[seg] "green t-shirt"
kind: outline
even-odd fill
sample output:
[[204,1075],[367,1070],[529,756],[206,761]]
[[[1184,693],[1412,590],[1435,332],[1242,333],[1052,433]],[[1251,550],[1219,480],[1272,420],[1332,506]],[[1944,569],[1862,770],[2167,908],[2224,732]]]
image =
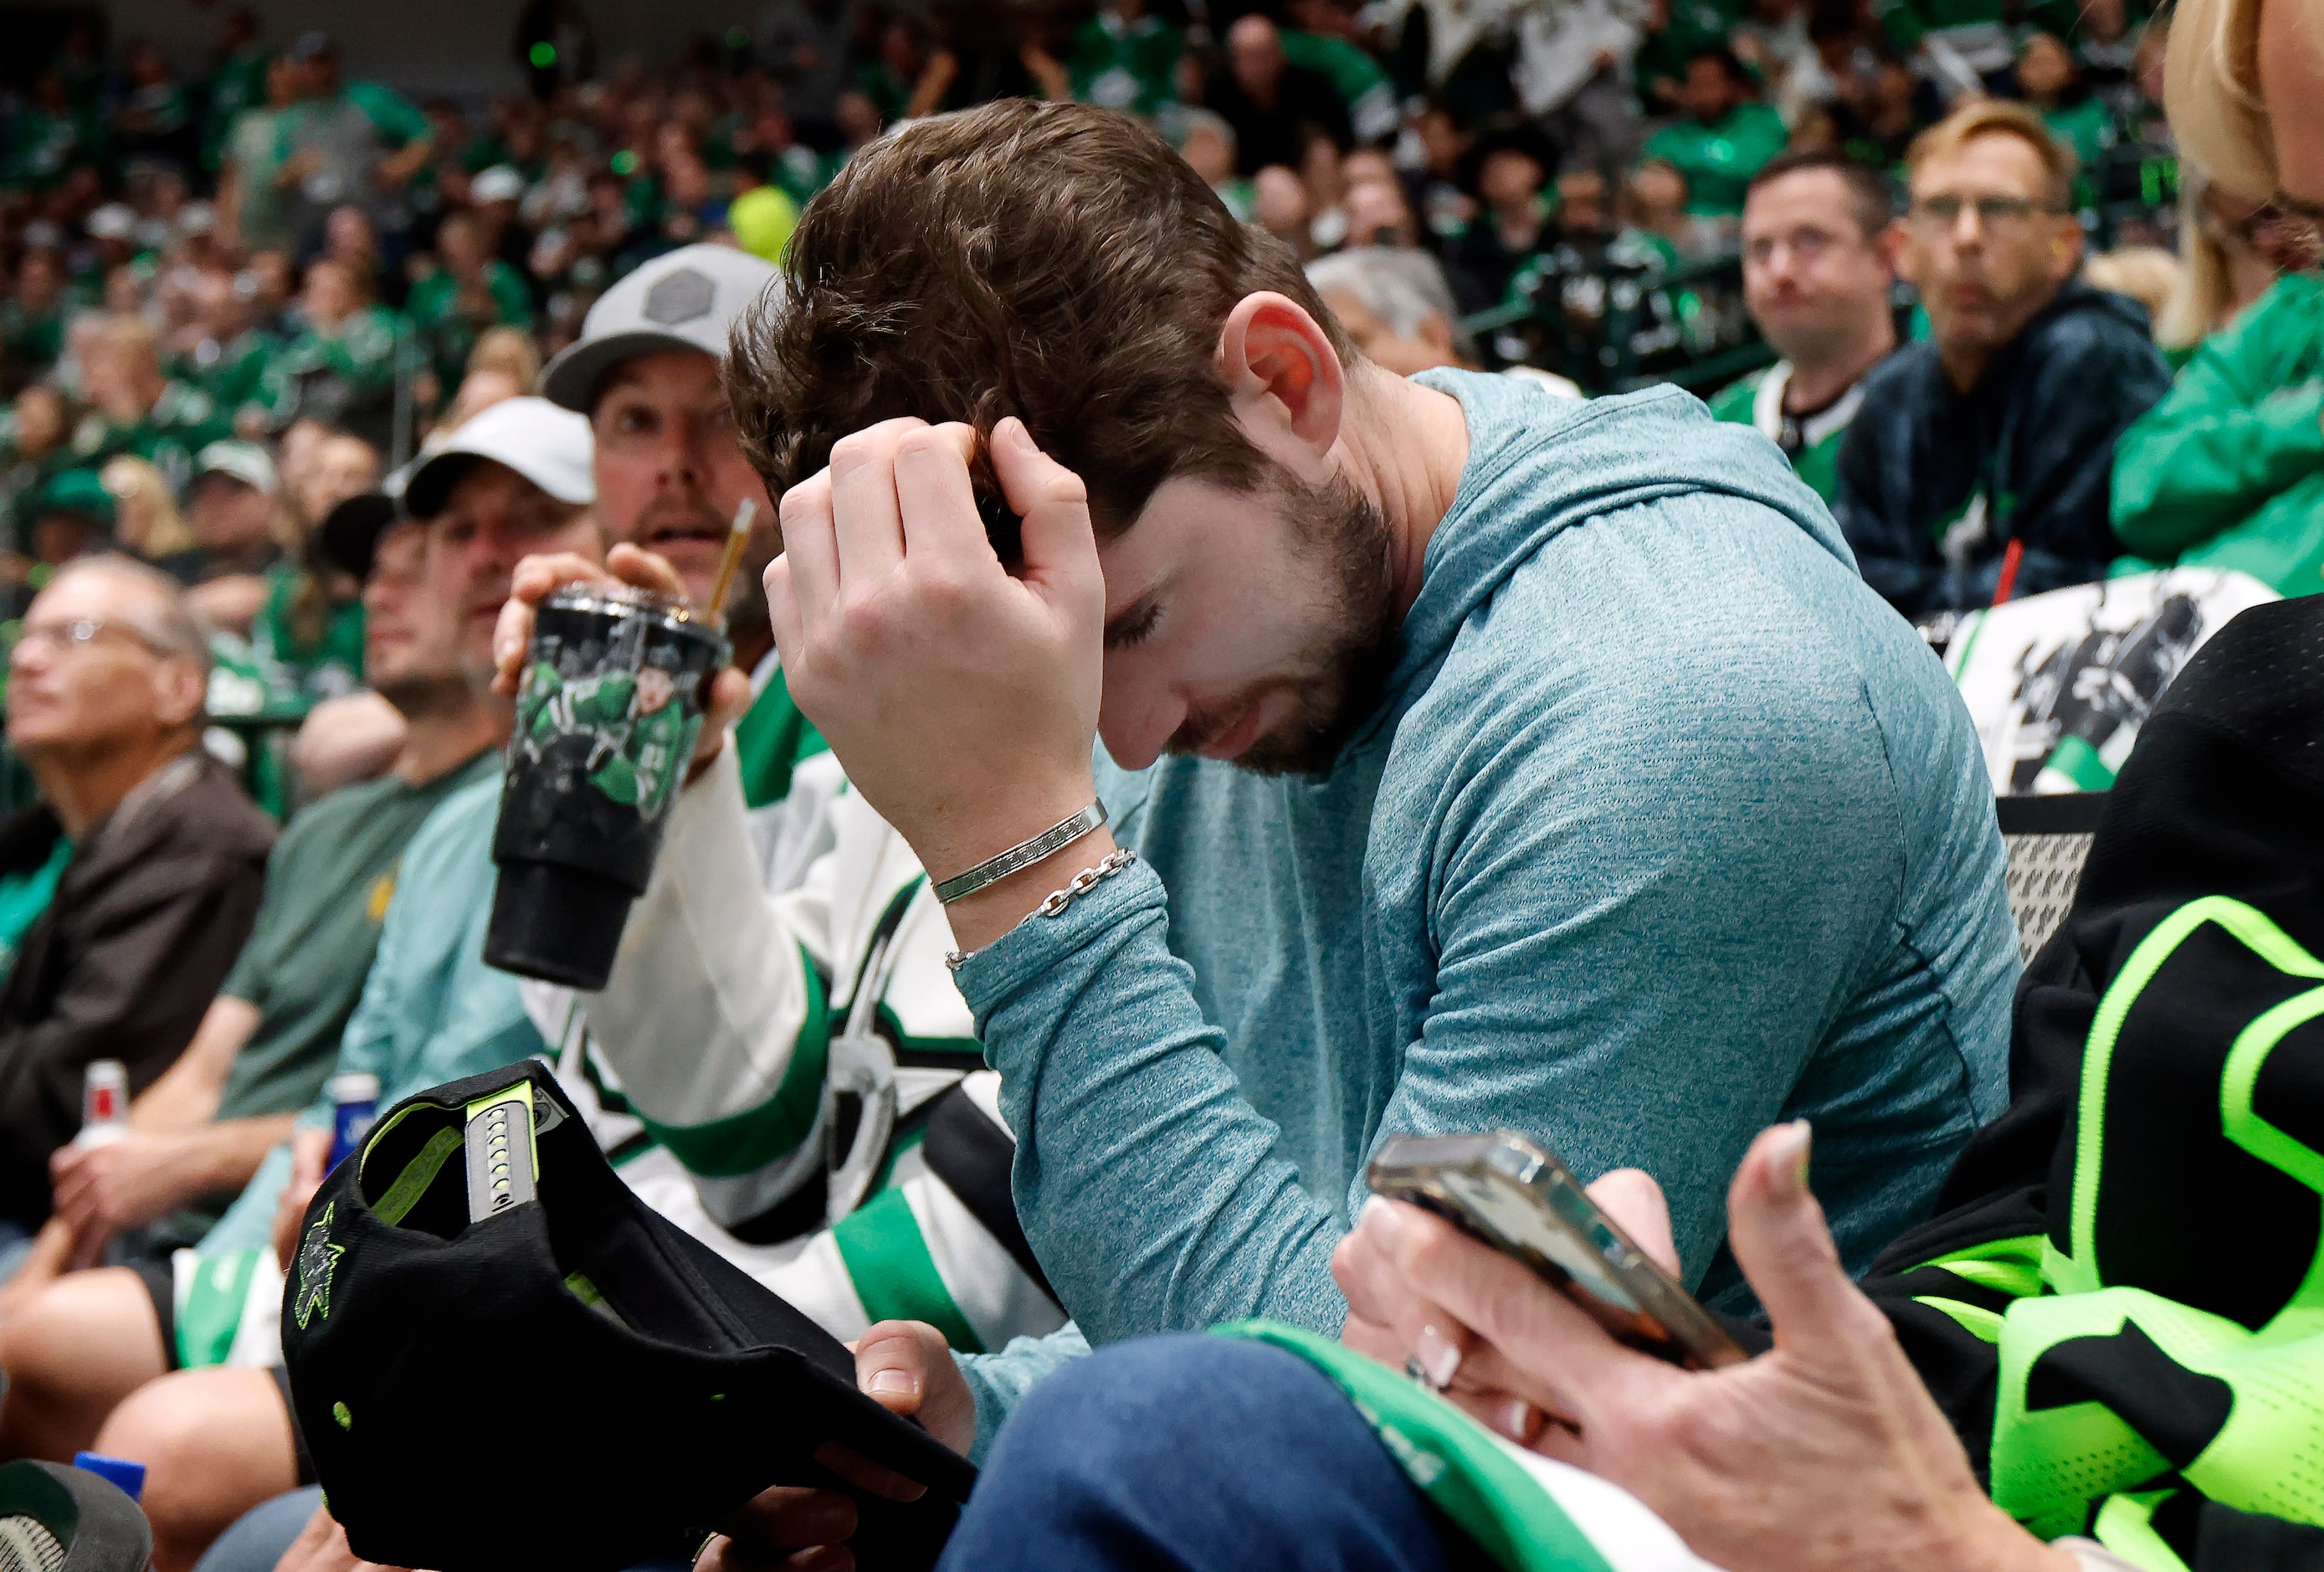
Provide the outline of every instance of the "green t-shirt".
[[342,1035],[364,986],[403,849],[423,821],[447,795],[499,770],[499,753],[491,749],[423,786],[413,787],[393,775],[334,791],[292,818],[270,857],[265,894],[251,935],[220,992],[254,1005],[262,1013],[257,1028],[235,1059],[216,1115],[220,1121],[295,1112],[316,1099],[337,1059]]
[[416,140],[431,136],[434,128],[425,113],[391,88],[378,82],[357,80],[346,84],[344,97],[362,111],[390,146],[399,149]]
[[92,410],[76,428],[69,444],[69,455],[58,466],[97,469],[113,458],[124,454],[146,460],[161,471],[174,490],[181,493],[192,478],[195,458],[207,444],[233,435],[230,417],[208,393],[185,383],[170,381],[143,419],[124,426]]
[[310,642],[299,636],[297,603],[309,580],[306,571],[282,564],[269,573],[269,592],[254,623],[251,644],[278,696],[318,700],[349,694],[361,685],[364,667],[364,613],[360,598],[333,603],[327,607],[317,637]]
[[1101,12],[1074,30],[1067,66],[1073,96],[1080,101],[1139,115],[1150,115],[1177,98],[1175,74],[1184,47],[1179,31],[1157,17],[1146,16],[1127,24],[1110,12]]
[[483,328],[498,324],[530,329],[533,319],[533,299],[519,273],[505,261],[491,257],[483,267],[483,282],[493,310],[493,321],[481,324],[462,309],[460,282],[448,271],[439,270],[413,284],[405,303],[404,313],[426,345],[447,396],[456,390],[469,355]]
[[235,172],[238,187],[236,225],[246,246],[251,249],[291,249],[296,241],[294,204],[274,183],[288,153],[285,113],[255,106],[237,116],[224,137],[221,160]]
[[1667,160],[1684,174],[1689,187],[1687,212],[1698,215],[1728,216],[1740,213],[1749,179],[1784,149],[1789,135],[1776,109],[1764,103],[1748,102],[1738,106],[1718,123],[1708,126],[1691,119],[1667,126],[1647,140],[1646,156]]

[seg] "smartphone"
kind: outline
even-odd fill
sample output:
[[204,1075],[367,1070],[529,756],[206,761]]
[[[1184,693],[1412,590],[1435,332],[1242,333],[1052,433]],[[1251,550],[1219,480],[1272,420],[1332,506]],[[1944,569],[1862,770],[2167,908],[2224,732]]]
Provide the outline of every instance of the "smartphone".
[[1711,1369],[1743,1361],[1748,1356],[1674,1278],[1642,1251],[1586,1194],[1581,1183],[1556,1158],[1520,1134],[1499,1131],[1472,1136],[1391,1138],[1368,1167],[1368,1184],[1376,1194],[1425,1207],[1521,1263],[1582,1308],[1618,1342],[1689,1369]]

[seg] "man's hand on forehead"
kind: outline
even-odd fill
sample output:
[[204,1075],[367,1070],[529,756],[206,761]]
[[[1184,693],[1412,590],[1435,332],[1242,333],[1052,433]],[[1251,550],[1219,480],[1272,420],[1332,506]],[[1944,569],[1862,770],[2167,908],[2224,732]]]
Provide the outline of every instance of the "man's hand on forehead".
[[[1103,587],[1083,481],[1038,450],[1020,421],[1006,420],[991,434],[989,455],[1008,504],[1021,521],[1023,564],[1013,575],[994,553],[977,508],[969,466],[977,441],[971,427],[899,418],[842,439],[826,470],[784,494],[779,511],[785,550],[764,576],[772,623],[790,692],[830,743],[854,786],[911,844],[932,877],[941,882],[1085,809],[1093,797],[1090,765],[1102,691]],[[987,914],[1004,931],[1054,885],[1058,870],[1039,865],[993,888],[993,902],[951,908],[957,938],[972,948]],[[1093,863],[1111,846],[1102,831],[1075,850]],[[1048,879],[1018,905],[1010,886]]]

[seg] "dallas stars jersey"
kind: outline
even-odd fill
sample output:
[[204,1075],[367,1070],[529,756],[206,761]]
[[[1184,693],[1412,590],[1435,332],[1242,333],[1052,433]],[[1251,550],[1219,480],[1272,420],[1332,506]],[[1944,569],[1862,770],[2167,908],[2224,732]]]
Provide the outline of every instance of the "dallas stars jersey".
[[1707,401],[1715,419],[1753,425],[1780,446],[1800,476],[1829,504],[1836,490],[1839,451],[1849,427],[1862,402],[1862,383],[1854,384],[1827,409],[1802,418],[1786,414],[1783,402],[1793,370],[1788,360],[1779,362],[1725,387]]

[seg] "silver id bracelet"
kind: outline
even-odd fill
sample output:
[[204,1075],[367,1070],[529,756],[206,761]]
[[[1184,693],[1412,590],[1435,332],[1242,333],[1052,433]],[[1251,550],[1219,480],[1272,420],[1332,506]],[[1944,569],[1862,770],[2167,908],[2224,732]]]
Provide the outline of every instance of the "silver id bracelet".
[[933,887],[939,902],[951,903],[1042,861],[1107,823],[1108,815],[1102,801],[1097,801],[1047,830]]
[[[1136,853],[1127,848],[1118,848],[1097,864],[1080,872],[1065,886],[1050,893],[1029,915],[1052,920],[1062,914],[1072,902],[1099,883],[1112,876],[1136,859]],[[946,953],[945,963],[950,970],[956,973],[967,963],[973,952],[953,951]]]

